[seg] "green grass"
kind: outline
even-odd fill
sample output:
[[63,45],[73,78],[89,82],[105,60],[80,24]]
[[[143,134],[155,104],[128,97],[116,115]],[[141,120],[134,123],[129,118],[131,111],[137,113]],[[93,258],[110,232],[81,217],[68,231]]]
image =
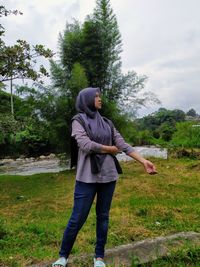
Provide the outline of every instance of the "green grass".
[[[147,175],[143,170],[140,164],[132,162],[123,163],[123,167],[124,173],[118,181],[113,201],[110,217],[110,226],[108,238],[107,248],[151,237],[151,238],[183,231],[193,231],[200,232],[200,174],[197,169],[200,163],[196,160],[178,159],[160,160],[162,159],[153,159],[158,169],[158,175],[154,176]],[[6,175],[0,176],[0,207],[1,211],[0,228],[0,266],[21,266],[42,261],[47,261],[57,257],[60,244],[63,232],[70,215],[73,203],[73,195],[75,176],[75,171],[65,171],[65,172],[54,174],[40,174],[29,176],[10,176]],[[71,254],[93,253],[95,241],[95,202],[86,223],[80,232]]]
[[[173,253],[169,256],[166,256],[160,259],[154,261],[150,263],[144,264],[139,265],[140,267],[184,267],[199,267],[200,265],[200,248],[195,248],[197,249],[191,248],[187,248],[180,251],[175,252],[177,253]],[[132,267],[138,266],[138,265],[134,263],[134,259],[133,262],[131,266]]]

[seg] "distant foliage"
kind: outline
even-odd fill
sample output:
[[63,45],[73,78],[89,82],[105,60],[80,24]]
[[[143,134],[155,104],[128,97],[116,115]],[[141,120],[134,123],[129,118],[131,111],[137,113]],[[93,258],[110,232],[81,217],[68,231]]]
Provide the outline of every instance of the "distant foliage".
[[198,125],[198,124],[194,122],[186,121],[188,122],[181,122],[176,125],[177,130],[174,134],[171,143],[175,146],[187,148],[200,148],[200,126],[195,126]]
[[[164,108],[160,108],[158,111],[150,115],[149,115],[137,120],[138,129],[141,131],[148,131],[149,135],[147,143],[157,144],[165,144],[165,143],[170,141],[171,140],[173,135],[176,130],[176,123],[178,122],[185,121],[185,113],[181,110],[176,109],[174,110],[168,110]],[[149,137],[151,136],[152,138]]]
[[185,114],[188,116],[194,117],[198,116],[197,112],[193,109],[191,109]]

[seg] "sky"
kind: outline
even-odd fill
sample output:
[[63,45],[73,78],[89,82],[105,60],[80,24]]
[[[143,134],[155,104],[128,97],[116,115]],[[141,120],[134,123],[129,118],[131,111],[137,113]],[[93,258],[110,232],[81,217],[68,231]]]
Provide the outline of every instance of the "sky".
[[[139,116],[143,116],[158,110],[159,107],[164,107],[168,109],[180,109],[186,112],[193,107],[200,115],[200,15],[199,17],[200,4],[200,0],[110,0],[111,6],[117,18],[119,30],[122,36],[123,50],[121,56],[123,73],[130,71],[136,71],[138,75],[146,75],[148,78],[144,90],[150,91],[156,94],[161,103],[160,105],[155,104],[142,108],[138,113]],[[71,22],[73,18],[83,22],[86,16],[92,13],[96,0],[1,0],[1,5],[5,5],[7,9],[17,9],[23,12],[22,16],[10,16],[1,19],[1,22],[6,29],[6,34],[4,39],[7,44],[13,44],[18,39],[24,39],[33,44],[43,44],[57,53],[58,41],[58,35],[64,31],[66,22]]]

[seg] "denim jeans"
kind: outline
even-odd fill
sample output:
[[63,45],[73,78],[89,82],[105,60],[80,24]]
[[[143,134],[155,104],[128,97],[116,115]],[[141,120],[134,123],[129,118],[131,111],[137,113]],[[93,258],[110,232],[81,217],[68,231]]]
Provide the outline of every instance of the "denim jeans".
[[95,258],[99,257],[104,258],[105,243],[106,244],[108,228],[109,220],[109,212],[114,191],[116,183],[116,181],[111,182],[107,183],[87,183],[76,181],[74,196],[74,205],[72,213],[64,233],[60,251],[59,256],[68,258],[74,243],[77,235],[79,231],[85,222],[87,218],[94,199],[97,194],[96,209],[96,235]]

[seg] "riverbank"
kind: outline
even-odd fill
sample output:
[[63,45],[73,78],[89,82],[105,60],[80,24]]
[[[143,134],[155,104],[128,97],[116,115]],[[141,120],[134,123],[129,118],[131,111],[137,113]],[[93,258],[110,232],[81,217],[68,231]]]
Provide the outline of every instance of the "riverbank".
[[62,154],[56,155],[52,153],[46,156],[42,155],[38,157],[32,157],[28,158],[23,156],[19,158],[16,159],[8,158],[0,160],[0,175],[4,174],[11,175],[30,175],[40,173],[55,173],[69,169],[70,167],[69,163],[70,163],[69,159],[67,159],[65,154]]
[[[54,173],[70,169],[70,159],[64,154],[60,154],[56,155],[52,153],[46,156],[42,155],[38,157],[34,158],[34,157],[27,158],[23,156],[19,158],[15,159],[10,158],[2,159],[0,161],[0,175],[4,174],[13,175],[30,175],[40,173],[50,173],[54,172]],[[167,149],[154,146],[143,146],[139,147],[134,147],[135,150],[145,157],[153,157],[167,159]],[[119,161],[128,161],[133,159],[123,153],[118,153],[117,157]]]
[[[198,161],[186,159],[153,159],[158,169],[158,175],[152,176],[145,174],[141,165],[133,161],[122,163],[124,173],[120,176],[115,193],[112,206],[110,218],[110,229],[108,239],[107,248],[111,248],[119,245],[126,244],[145,239],[168,235],[179,232],[187,232],[189,231],[200,232],[200,194],[199,190],[200,186],[200,174],[197,170]],[[73,196],[75,171],[64,171],[59,173],[41,174],[37,174],[30,176],[14,176],[4,175],[0,176],[0,189],[1,227],[0,231],[1,235],[1,256],[0,265],[20,267],[44,261],[48,261],[57,257],[59,247],[63,231],[70,215],[73,203]],[[95,208],[93,204],[91,212],[87,221],[80,233],[76,243],[72,251],[72,255],[80,255],[93,252],[95,240]]]

